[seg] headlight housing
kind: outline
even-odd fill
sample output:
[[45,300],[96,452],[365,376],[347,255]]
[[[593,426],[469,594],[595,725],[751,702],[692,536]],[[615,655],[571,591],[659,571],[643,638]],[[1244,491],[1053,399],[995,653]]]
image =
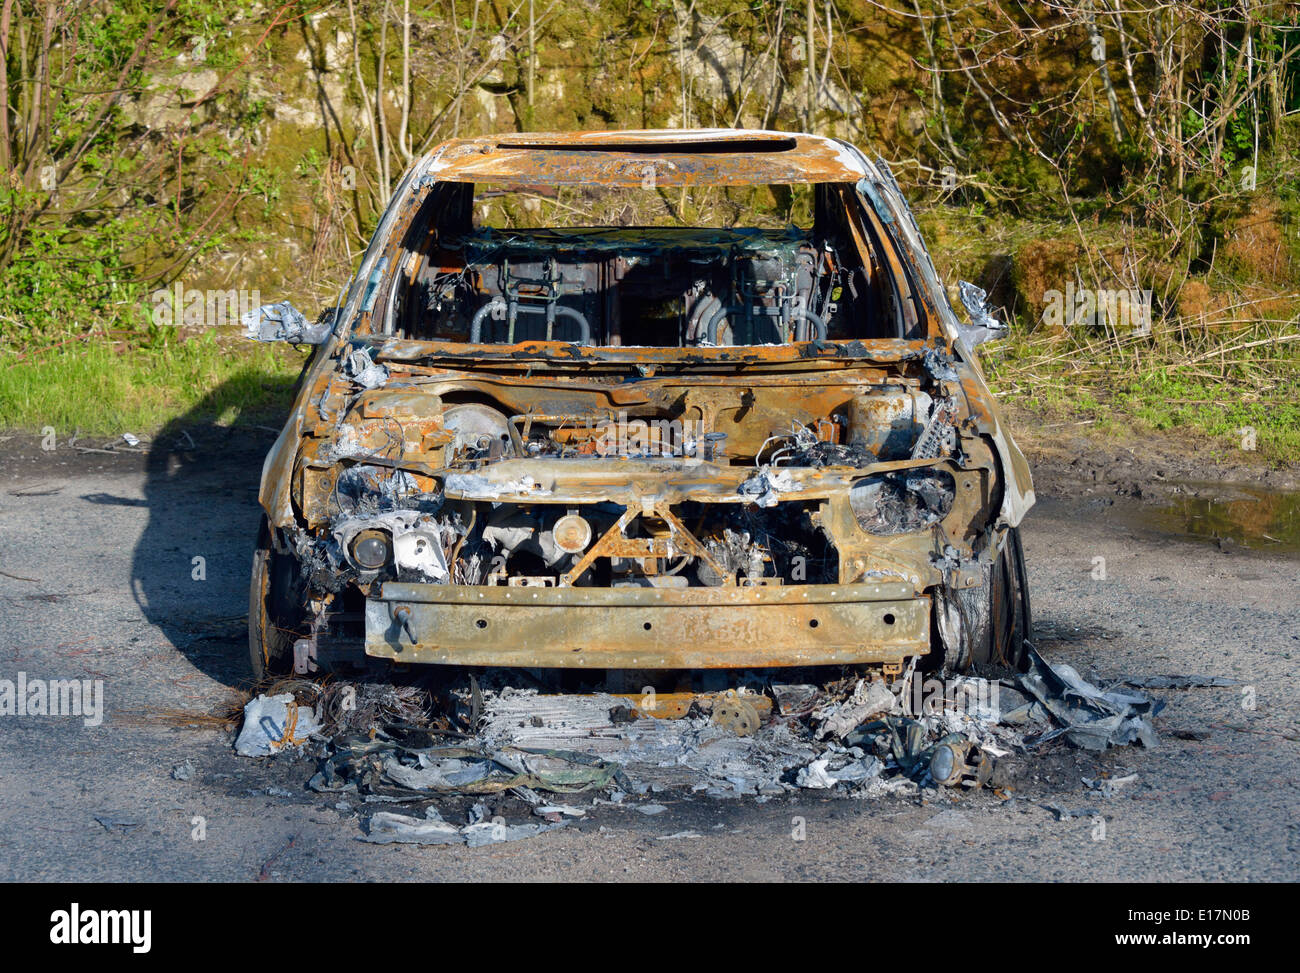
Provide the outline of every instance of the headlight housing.
[[921,530],[942,520],[951,509],[956,490],[955,480],[948,471],[931,468],[921,468],[875,475],[856,481],[849,490],[849,504],[860,527],[869,533],[877,535],[893,535]]
[[386,531],[374,529],[367,529],[358,532],[352,539],[348,546],[349,557],[358,568],[368,571],[378,570],[388,563],[392,554],[392,543],[390,535]]

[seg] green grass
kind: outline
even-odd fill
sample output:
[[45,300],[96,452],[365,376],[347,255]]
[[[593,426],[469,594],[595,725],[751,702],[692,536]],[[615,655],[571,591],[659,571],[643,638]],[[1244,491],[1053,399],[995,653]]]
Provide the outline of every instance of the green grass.
[[1217,333],[1189,329],[1176,322],[1147,337],[1075,334],[1035,337],[1018,336],[985,349],[981,357],[992,388],[1001,399],[1041,415],[1089,423],[1095,431],[1121,440],[1148,431],[1192,431],[1239,455],[1253,431],[1253,448],[1267,463],[1300,464],[1300,346],[1294,325],[1256,327]]
[[186,340],[171,339],[153,346],[116,347],[103,337],[73,342],[20,360],[0,361],[0,427],[36,432],[52,426],[60,437],[79,431],[83,435],[152,434],[178,418],[229,425],[278,419],[289,406],[291,388],[306,354],[282,345],[245,345],[208,333]]
[[1255,429],[1258,450],[1267,458],[1290,462],[1300,461],[1300,384],[1293,379],[1289,384],[1289,391],[1244,399],[1240,387],[1225,382],[1186,378],[1165,373],[1152,373],[1139,383],[1130,383],[1118,390],[1117,403],[1153,429],[1163,430],[1189,427],[1226,442],[1241,444],[1244,430]]

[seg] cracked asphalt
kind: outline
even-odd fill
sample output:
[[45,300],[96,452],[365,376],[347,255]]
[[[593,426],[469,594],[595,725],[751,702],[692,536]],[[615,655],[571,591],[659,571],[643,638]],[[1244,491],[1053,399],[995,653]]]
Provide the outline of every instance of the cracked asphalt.
[[[1300,729],[1296,669],[1300,646],[1300,558],[1295,553],[1208,542],[1158,530],[1137,502],[1097,491],[1043,495],[1023,527],[1039,647],[1045,657],[1101,679],[1188,672],[1229,677],[1239,686],[1155,692],[1166,699],[1158,749],[1114,749],[1098,756],[1063,748],[1016,760],[1009,800],[987,792],[853,800],[806,794],[759,803],[676,793],[654,795],[662,814],[602,805],[577,824],[532,839],[476,849],[360,843],[357,804],[304,789],[313,768],[308,760],[251,761],[234,756],[229,732],[186,726],[182,714],[211,711],[247,681],[245,622],[249,559],[258,514],[256,486],[269,433],[195,429],[196,450],[107,455],[15,436],[0,442],[0,679],[101,679],[106,711],[98,727],[74,717],[0,715],[0,879],[83,881],[585,880],[1208,881],[1295,880],[1300,871]],[[1138,775],[1110,799],[1087,789],[1083,777]],[[493,808],[511,823],[526,820],[524,805],[506,798]],[[1059,821],[1046,805],[1100,812]],[[187,780],[173,779],[172,768],[188,760],[195,771]]]

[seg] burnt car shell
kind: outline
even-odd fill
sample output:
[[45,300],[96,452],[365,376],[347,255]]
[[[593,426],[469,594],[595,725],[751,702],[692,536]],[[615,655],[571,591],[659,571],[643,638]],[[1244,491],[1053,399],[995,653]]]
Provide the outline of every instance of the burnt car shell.
[[[340,306],[322,318],[290,417],[265,462],[259,499],[267,515],[254,564],[249,640],[255,668],[310,668],[370,659],[483,666],[672,669],[871,664],[896,673],[907,658],[937,651],[952,669],[984,661],[1020,662],[1029,628],[1028,596],[1016,527],[1034,500],[1028,467],[1004,425],[889,167],[832,138],[771,132],[675,131],[496,136],[448,142],[412,166],[395,192]],[[474,186],[645,187],[648,172],[655,188],[811,186],[817,215],[807,229],[608,227],[498,231],[473,224]]]

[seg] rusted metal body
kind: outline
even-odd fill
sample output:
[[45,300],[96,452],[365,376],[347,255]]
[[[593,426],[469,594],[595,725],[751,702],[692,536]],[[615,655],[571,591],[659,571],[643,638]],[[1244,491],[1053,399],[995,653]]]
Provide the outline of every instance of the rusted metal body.
[[[956,658],[973,628],[958,608],[963,590],[986,588],[1006,539],[1033,501],[1028,467],[1005,430],[907,208],[886,168],[834,139],[780,133],[708,131],[499,136],[448,143],[414,165],[401,182],[325,339],[308,364],[290,419],[266,460],[260,494],[278,557],[294,559],[298,582],[276,608],[321,662],[354,654],[414,663],[657,669],[871,663],[893,668],[943,642]],[[498,232],[473,226],[474,185],[636,187],[813,186],[817,217],[804,231],[581,229]],[[669,324],[645,314],[647,294],[676,308]]]
[[[639,588],[572,588],[389,584],[367,604],[367,653],[399,661],[531,667],[544,664],[581,668],[727,668],[891,662],[929,649],[929,598],[915,598],[905,584],[696,587],[673,591]],[[405,625],[396,615],[408,607]]]

